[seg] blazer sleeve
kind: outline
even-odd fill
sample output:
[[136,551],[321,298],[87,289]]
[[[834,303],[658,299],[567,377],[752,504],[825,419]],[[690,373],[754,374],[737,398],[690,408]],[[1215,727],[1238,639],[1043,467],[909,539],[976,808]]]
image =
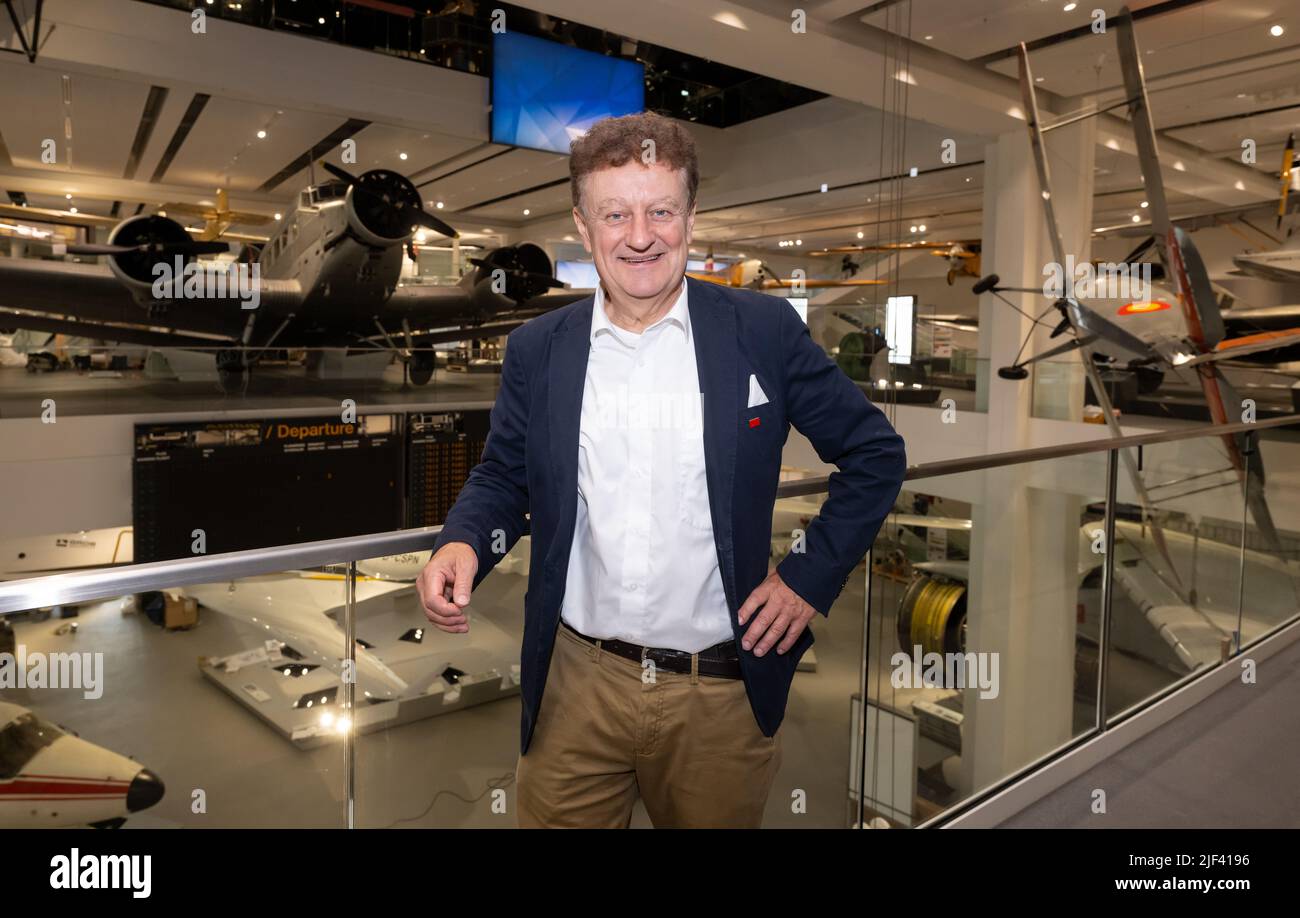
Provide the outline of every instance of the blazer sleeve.
[[[529,501],[525,461],[529,403],[523,347],[513,331],[507,339],[500,389],[491,411],[489,432],[481,459],[471,471],[435,542],[434,551],[451,542],[466,542],[473,548],[479,562],[474,584],[475,588],[514,545],[526,530]],[[504,551],[493,551],[494,543]]]
[[780,310],[779,333],[785,369],[787,419],[812,443],[821,460],[839,468],[829,476],[829,493],[820,510],[806,530],[802,553],[790,552],[777,566],[777,572],[792,590],[825,616],[856,566],[868,550],[900,491],[906,468],[905,444],[884,415],[812,339],[805,323],[792,308]]

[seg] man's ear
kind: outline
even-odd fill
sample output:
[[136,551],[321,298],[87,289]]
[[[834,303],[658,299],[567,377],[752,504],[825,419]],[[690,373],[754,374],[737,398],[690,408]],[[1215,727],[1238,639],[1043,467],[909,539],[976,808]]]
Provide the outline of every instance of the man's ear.
[[692,241],[693,235],[693,230],[696,213],[696,204],[692,204],[686,219],[686,241],[688,245]]
[[585,250],[589,253],[593,252],[590,240],[587,227],[579,208],[575,206],[572,211],[574,222],[580,236],[584,245]]

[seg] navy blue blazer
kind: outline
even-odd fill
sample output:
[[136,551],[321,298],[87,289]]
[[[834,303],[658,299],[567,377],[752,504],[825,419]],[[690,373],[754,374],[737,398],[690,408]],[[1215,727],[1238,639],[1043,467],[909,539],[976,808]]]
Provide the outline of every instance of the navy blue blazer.
[[[764,735],[773,736],[782,721],[796,664],[815,638],[808,627],[789,652],[758,657],[740,647],[739,606],[768,575],[772,517],[783,447],[791,424],[811,441],[821,459],[838,467],[829,477],[829,495],[806,531],[803,553],[790,553],[776,568],[787,585],[824,616],[873,541],[900,489],[906,465],[904,443],[884,415],[812,340],[803,321],[784,298],[687,279],[689,311],[702,393],[706,479],[719,565],[751,708]],[[526,322],[509,335],[490,431],[480,463],[473,468],[434,546],[460,540],[472,546],[479,560],[475,588],[503,556],[493,552],[493,532],[502,530],[507,551],[531,525],[531,550],[521,662],[521,753],[526,753],[536,723],[560,618],[576,519],[579,428],[594,297],[588,297]],[[769,403],[747,409],[749,374],[756,375]]]

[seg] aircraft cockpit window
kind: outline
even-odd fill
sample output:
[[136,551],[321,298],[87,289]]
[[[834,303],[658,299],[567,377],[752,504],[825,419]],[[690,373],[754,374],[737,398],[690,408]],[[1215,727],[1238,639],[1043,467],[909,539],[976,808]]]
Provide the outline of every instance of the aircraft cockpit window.
[[63,732],[56,726],[41,719],[31,712],[26,712],[0,729],[0,780],[9,780],[15,778],[26,764],[40,751],[62,736]]

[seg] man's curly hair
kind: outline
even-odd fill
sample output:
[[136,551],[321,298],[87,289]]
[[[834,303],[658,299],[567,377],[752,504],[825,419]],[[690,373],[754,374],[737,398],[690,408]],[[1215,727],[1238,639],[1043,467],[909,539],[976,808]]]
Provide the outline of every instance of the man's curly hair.
[[[582,180],[587,174],[607,168],[617,168],[632,160],[646,162],[647,150],[653,150],[653,162],[684,171],[688,197],[687,210],[694,206],[699,183],[699,169],[694,139],[678,121],[648,112],[603,119],[570,144],[570,161],[571,189],[574,206],[580,209]],[[653,141],[653,147],[646,147],[645,140]]]

